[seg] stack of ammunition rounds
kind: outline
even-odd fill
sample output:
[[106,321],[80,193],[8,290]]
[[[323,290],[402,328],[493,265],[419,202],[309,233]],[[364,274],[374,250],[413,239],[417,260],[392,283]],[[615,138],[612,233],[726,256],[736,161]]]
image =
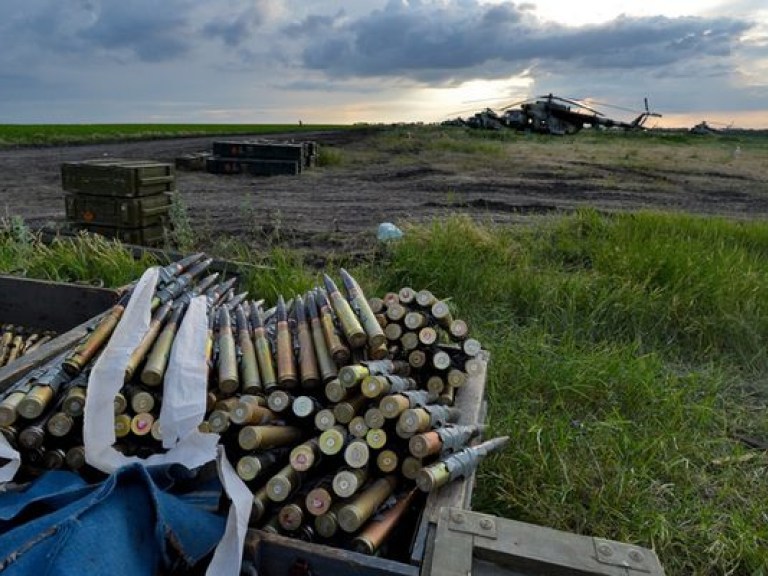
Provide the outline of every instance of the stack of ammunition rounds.
[[[115,399],[116,447],[127,454],[143,456],[161,451],[162,431],[157,424],[170,350],[190,299],[204,294],[208,302],[208,403],[202,431],[218,433],[230,461],[253,493],[252,526],[306,540],[330,543],[370,554],[379,553],[396,526],[423,502],[423,494],[473,473],[482,457],[506,444],[506,437],[475,444],[484,430],[481,424],[460,425],[461,413],[454,405],[455,393],[484,370],[480,343],[469,336],[466,322],[453,317],[451,306],[428,291],[407,288],[368,300],[356,280],[342,268],[340,285],[326,275],[322,286],[287,299],[279,295],[275,307],[265,311],[262,301],[249,300],[246,293],[235,294],[234,280],[221,283],[215,275],[203,276],[211,261],[198,254],[164,269],[154,297],[151,327],[130,359],[121,393]],[[20,448],[27,468],[82,468],[82,409],[87,391],[87,373],[121,315],[124,303],[117,305],[76,349],[24,378],[0,399],[0,428]]]
[[0,326],[0,367],[10,364],[18,358],[30,353],[56,336],[55,332],[47,330],[42,330],[9,324]]

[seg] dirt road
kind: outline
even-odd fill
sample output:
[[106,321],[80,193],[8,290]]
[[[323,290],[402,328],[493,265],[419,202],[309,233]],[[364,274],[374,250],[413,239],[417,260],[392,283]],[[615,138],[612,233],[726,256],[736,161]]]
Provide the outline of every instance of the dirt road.
[[[605,211],[645,209],[673,210],[747,218],[768,216],[768,174],[764,168],[765,150],[760,147],[701,144],[673,146],[630,139],[594,144],[595,140],[532,138],[523,136],[506,143],[484,141],[477,145],[432,129],[422,133],[401,130],[389,133],[365,132],[269,136],[277,140],[291,138],[313,140],[333,151],[338,163],[309,170],[298,177],[219,176],[200,172],[178,171],[177,185],[201,244],[226,234],[248,239],[257,250],[275,242],[315,253],[360,251],[374,242],[377,225],[384,221],[420,220],[453,212],[465,212],[493,222],[518,222],[532,214],[563,212],[590,205]],[[0,215],[20,215],[33,226],[64,226],[64,205],[59,173],[61,162],[101,157],[140,158],[171,162],[182,153],[209,150],[213,137],[92,145],[0,150]]]

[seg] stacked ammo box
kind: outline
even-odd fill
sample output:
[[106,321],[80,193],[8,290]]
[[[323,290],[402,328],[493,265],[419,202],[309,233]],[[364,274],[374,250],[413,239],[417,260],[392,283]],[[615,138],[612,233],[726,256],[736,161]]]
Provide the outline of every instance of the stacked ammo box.
[[220,174],[248,174],[258,176],[287,175],[298,175],[304,170],[316,165],[317,153],[317,146],[315,142],[304,142],[290,143],[263,141],[214,141],[212,146],[213,156],[206,160],[206,169],[209,173]]
[[173,164],[142,160],[98,159],[64,163],[61,167],[62,185],[65,192],[65,207],[67,220],[76,228],[90,231],[128,243],[152,246],[162,244],[165,234],[165,228],[169,227],[169,211],[171,204],[171,193],[175,188],[175,174]]

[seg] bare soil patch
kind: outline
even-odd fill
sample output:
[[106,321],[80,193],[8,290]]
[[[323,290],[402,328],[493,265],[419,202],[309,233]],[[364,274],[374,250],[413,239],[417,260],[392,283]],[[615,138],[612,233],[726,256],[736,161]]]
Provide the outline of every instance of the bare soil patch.
[[[435,139],[448,137],[435,128],[425,134],[391,131],[325,132],[267,136],[275,140],[313,140],[338,152],[339,164],[311,169],[298,176],[257,177],[212,175],[202,172],[178,171],[177,185],[202,244],[226,234],[248,240],[256,251],[277,244],[318,254],[359,252],[374,244],[377,225],[388,220],[399,224],[459,212],[497,223],[526,222],[530,217],[592,207],[605,211],[651,209],[745,218],[768,216],[768,175],[763,166],[765,148],[740,147],[737,154],[728,147],[710,146],[710,142],[672,147],[630,138],[601,144],[595,135],[587,140],[525,137],[497,144],[491,153],[435,147]],[[172,162],[180,154],[209,150],[214,137],[201,137],[76,146],[0,150],[0,213],[21,216],[33,226],[64,227],[64,204],[59,172],[61,162],[101,157],[142,158]]]

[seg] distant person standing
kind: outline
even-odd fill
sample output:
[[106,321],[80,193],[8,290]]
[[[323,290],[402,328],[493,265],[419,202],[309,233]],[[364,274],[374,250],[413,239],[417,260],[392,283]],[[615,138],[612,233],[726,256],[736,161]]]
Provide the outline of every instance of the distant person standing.
[[302,120],[299,120],[299,126],[302,126],[303,125]]

